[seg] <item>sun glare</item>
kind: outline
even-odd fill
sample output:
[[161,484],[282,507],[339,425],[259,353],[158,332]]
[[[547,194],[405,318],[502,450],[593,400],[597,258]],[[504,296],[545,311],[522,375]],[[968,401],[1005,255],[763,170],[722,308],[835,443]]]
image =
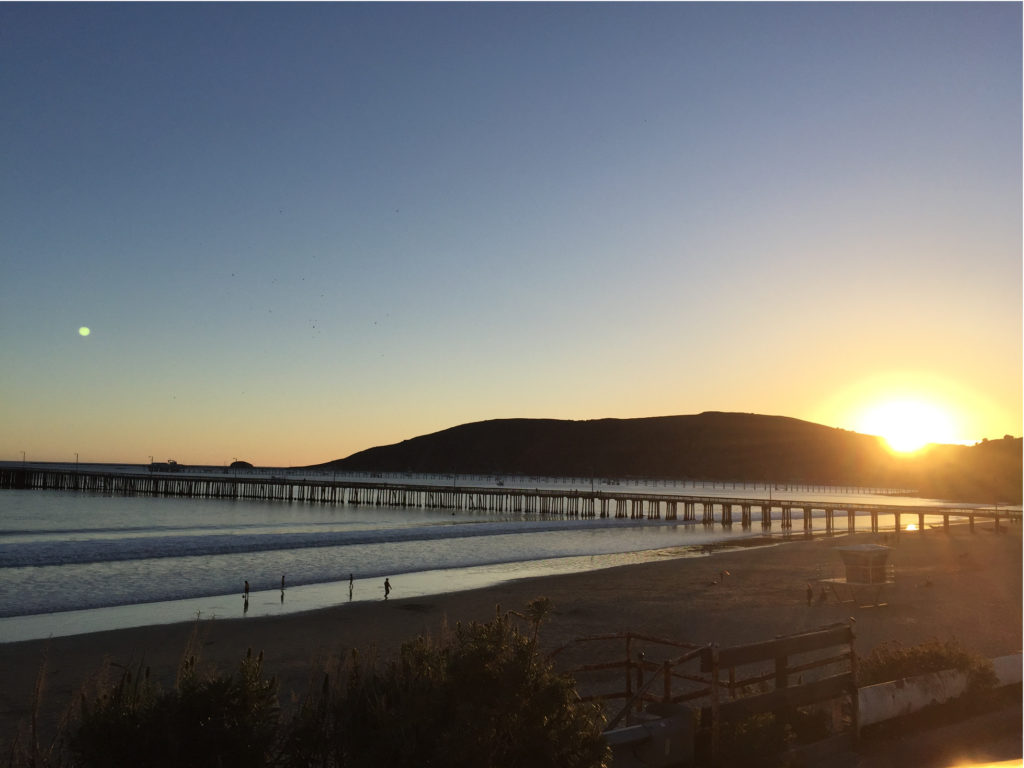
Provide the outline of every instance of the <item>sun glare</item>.
[[931,443],[956,443],[953,424],[949,414],[939,407],[922,401],[912,400],[895,400],[878,404],[868,409],[860,420],[857,431],[882,437],[893,451],[900,453],[908,453],[916,451]]

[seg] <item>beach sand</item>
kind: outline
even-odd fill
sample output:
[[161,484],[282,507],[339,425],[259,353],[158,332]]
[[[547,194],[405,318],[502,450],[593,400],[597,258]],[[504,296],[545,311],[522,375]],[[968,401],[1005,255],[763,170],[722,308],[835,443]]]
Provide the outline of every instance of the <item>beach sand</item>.
[[[1014,653],[1022,649],[1022,542],[1020,525],[1004,526],[1001,534],[988,525],[978,525],[972,534],[965,526],[904,533],[899,537],[866,534],[792,541],[765,547],[718,551],[705,557],[669,560],[590,572],[516,581],[481,590],[402,600],[403,576],[392,576],[392,599],[271,618],[216,619],[199,623],[149,627],[0,645],[0,745],[28,718],[39,669],[46,669],[40,721],[49,732],[82,687],[108,660],[122,665],[142,661],[169,686],[192,633],[198,632],[202,661],[232,670],[248,648],[264,652],[266,671],[279,677],[283,706],[306,691],[321,661],[354,648],[375,649],[385,658],[416,634],[436,634],[448,623],[489,620],[497,610],[521,610],[536,596],[550,597],[555,609],[539,633],[545,652],[582,637],[629,631],[685,643],[727,646],[758,641],[855,618],[856,652],[866,654],[885,640],[913,644],[931,639],[955,640],[989,658]],[[863,607],[830,599],[807,606],[805,589],[816,578],[843,575],[837,546],[868,542],[889,544],[897,580],[881,594],[887,606]]]

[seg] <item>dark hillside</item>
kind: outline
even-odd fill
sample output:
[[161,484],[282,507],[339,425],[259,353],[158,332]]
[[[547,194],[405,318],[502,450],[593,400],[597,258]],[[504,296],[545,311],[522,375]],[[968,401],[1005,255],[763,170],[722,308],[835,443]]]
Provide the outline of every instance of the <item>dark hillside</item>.
[[1022,438],[1008,438],[986,441],[973,446],[943,445],[935,446],[920,457],[909,461],[908,482],[911,487],[919,488],[928,495],[938,498],[981,500],[1000,503],[1021,503],[1022,497],[1024,455]]
[[1009,501],[1020,500],[1021,440],[993,441],[972,447],[940,446],[915,459],[893,458],[878,438],[785,417],[735,413],[707,412],[698,415],[580,421],[537,419],[502,419],[466,424],[391,445],[368,449],[322,466],[353,471],[406,471],[410,472],[594,477],[646,477],[782,483],[916,488],[948,498]]

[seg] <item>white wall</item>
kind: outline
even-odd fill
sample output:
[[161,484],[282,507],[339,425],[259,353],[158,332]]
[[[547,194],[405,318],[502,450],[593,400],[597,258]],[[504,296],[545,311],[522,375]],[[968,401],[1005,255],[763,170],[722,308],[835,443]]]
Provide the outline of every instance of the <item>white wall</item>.
[[[944,702],[960,695],[966,690],[967,681],[965,673],[952,670],[908,678],[858,689],[860,723],[862,727],[912,713],[930,705]],[[1022,657],[1020,653],[991,660],[1000,686],[1022,682]]]

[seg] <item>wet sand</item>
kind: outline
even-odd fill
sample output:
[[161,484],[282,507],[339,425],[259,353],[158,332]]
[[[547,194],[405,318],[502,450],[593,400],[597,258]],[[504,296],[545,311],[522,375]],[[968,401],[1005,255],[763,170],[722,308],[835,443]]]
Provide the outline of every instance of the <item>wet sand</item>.
[[[203,662],[231,670],[248,648],[264,652],[266,670],[280,679],[283,706],[306,691],[322,660],[356,648],[388,657],[405,640],[420,634],[438,634],[447,623],[489,620],[497,608],[520,610],[536,596],[550,597],[555,609],[539,633],[543,650],[550,650],[582,637],[629,631],[685,643],[731,645],[768,639],[854,618],[857,653],[866,654],[884,640],[912,644],[932,639],[954,640],[990,658],[1022,649],[1022,566],[1021,527],[1003,525],[1003,533],[995,533],[991,525],[979,525],[973,534],[964,526],[901,534],[898,543],[892,534],[798,540],[761,548],[718,551],[707,556],[517,581],[478,590],[402,600],[403,579],[393,578],[391,599],[270,618],[226,619],[112,631],[45,640],[0,644],[0,744],[5,743],[28,717],[39,670],[44,669],[41,721],[49,731],[86,683],[108,662],[127,664],[142,661],[169,686],[192,634],[196,632]],[[831,599],[807,605],[805,587],[819,577],[843,575],[836,546],[870,542],[890,544],[897,580],[881,594],[887,605],[865,608]]]

